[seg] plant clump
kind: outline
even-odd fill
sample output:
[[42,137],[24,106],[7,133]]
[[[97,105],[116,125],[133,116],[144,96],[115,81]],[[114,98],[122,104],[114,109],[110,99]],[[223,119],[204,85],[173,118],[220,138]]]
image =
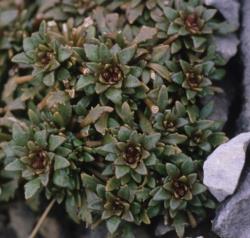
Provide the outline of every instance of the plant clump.
[[5,78],[5,82],[1,96],[0,145],[0,200],[7,200],[13,197],[17,188],[24,188],[25,198],[29,201],[45,198],[63,204],[70,217],[77,222],[83,222],[88,226],[93,228],[98,224],[105,223],[109,232],[109,237],[133,237],[133,225],[149,225],[158,217],[162,217],[165,224],[175,229],[179,237],[183,237],[187,226],[196,227],[199,222],[207,217],[207,209],[214,209],[216,205],[211,196],[202,182],[202,165],[207,156],[219,145],[227,140],[222,130],[222,123],[208,119],[213,111],[213,102],[204,103],[206,98],[219,92],[216,82],[224,77],[224,60],[216,51],[213,39],[214,34],[225,34],[233,30],[227,23],[222,21],[216,10],[206,6],[199,0],[142,1],[128,0],[56,1],[32,2],[22,0],[20,7],[15,1],[4,4],[0,11],[0,19],[7,15],[7,20],[0,23],[0,70],[0,79]]

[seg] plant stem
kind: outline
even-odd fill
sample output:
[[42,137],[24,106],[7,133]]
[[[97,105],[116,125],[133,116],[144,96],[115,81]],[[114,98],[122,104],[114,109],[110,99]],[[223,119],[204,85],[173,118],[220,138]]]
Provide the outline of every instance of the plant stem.
[[52,208],[56,201],[54,198],[49,204],[45,210],[42,215],[39,219],[36,225],[32,231],[32,232],[28,238],[35,238],[40,228],[47,217]]
[[179,34],[175,34],[175,35],[169,37],[163,44],[165,45],[169,45],[170,46],[173,42],[179,38]]
[[147,99],[144,99],[144,101],[147,106],[153,114],[155,114],[159,112],[159,107],[152,102],[149,98],[145,98]]
[[33,80],[33,76],[31,75],[26,75],[28,76],[23,76],[15,77],[15,82],[18,84],[22,84],[27,82],[31,82],[29,81]]

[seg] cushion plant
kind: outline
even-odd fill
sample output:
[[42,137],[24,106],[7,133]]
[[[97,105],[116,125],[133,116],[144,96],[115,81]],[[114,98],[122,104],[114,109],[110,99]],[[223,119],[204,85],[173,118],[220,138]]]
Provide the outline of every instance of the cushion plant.
[[64,205],[69,216],[76,222],[83,222],[94,228],[98,224],[105,223],[109,232],[109,237],[134,237],[132,226],[144,224],[149,225],[156,217],[163,217],[165,224],[173,227],[179,237],[183,237],[187,226],[197,227],[198,222],[207,217],[207,209],[215,209],[215,203],[206,188],[202,183],[202,165],[206,157],[219,145],[227,140],[222,130],[222,124],[208,119],[212,112],[213,102],[205,104],[203,99],[219,90],[214,84],[224,76],[224,60],[216,51],[213,39],[214,34],[224,34],[232,30],[228,24],[220,20],[215,9],[205,6],[201,0],[149,0],[145,1],[129,0],[62,0],[43,3],[39,1],[23,1],[19,7],[12,1],[6,2],[0,10],[0,16],[10,15],[0,25],[0,77],[5,83],[1,98],[0,143],[1,182],[0,187],[0,200],[7,200],[13,197],[17,188],[24,188],[25,198],[29,200],[40,198],[44,198]]

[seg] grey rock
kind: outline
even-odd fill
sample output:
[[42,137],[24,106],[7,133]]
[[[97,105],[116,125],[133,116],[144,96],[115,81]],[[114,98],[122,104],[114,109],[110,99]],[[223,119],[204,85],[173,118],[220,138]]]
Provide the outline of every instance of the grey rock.
[[229,109],[231,101],[231,100],[228,96],[224,90],[223,92],[213,95],[215,96],[210,96],[206,98],[203,100],[203,104],[205,105],[212,100],[214,102],[214,106],[212,114],[210,115],[208,119],[222,122],[223,124],[227,121],[228,117]]
[[208,188],[211,193],[215,196],[218,201],[222,201],[228,196],[234,193],[237,187],[245,162],[246,153],[247,147],[250,141],[250,132],[248,133],[243,133],[237,136],[228,142],[220,146],[209,156],[205,162],[203,167],[204,173],[204,178],[203,182]]
[[206,5],[213,6],[218,9],[228,22],[229,22],[236,28],[238,28],[240,24],[239,18],[240,2],[239,0],[206,0],[204,1]]
[[244,102],[241,115],[240,118],[238,122],[238,131],[240,132],[245,131],[249,131],[250,129],[250,34],[249,36],[250,28],[250,1],[248,0],[243,0],[242,3],[242,24],[241,43],[241,47],[242,57],[244,68],[243,82],[244,92]]
[[9,209],[10,222],[10,226],[15,232],[18,238],[27,238],[32,230],[32,228],[35,222],[35,217],[31,210],[23,203],[20,202],[16,202],[10,206]]
[[235,195],[226,201],[218,211],[216,217],[213,222],[213,226],[212,228],[214,232],[218,234],[222,238],[250,238],[250,221],[249,217],[250,211],[250,172],[248,172],[247,176],[239,187]]
[[217,50],[217,52],[219,52],[226,61],[227,62],[234,56],[235,56],[238,50],[239,40],[236,34],[235,34],[232,33],[225,36],[215,36],[214,39]]
[[[240,5],[239,0],[206,0],[204,1],[206,5],[213,6],[220,11],[225,18],[231,25],[233,29],[237,30],[239,27],[240,23],[239,19]],[[226,61],[228,61],[237,53],[237,49],[239,44],[239,40],[236,35],[237,34],[231,34],[223,36],[218,36],[214,37],[215,44],[217,48],[217,51],[223,56]]]
[[39,233],[45,238],[65,238],[64,233],[62,230],[62,228],[57,220],[53,218],[49,217],[47,217],[41,227]]

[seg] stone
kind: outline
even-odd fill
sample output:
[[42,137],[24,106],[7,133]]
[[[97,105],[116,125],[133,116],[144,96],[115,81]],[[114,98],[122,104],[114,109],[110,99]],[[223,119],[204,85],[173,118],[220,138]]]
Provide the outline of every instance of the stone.
[[27,238],[32,230],[33,226],[35,222],[35,216],[32,212],[24,203],[20,202],[16,202],[10,205],[9,209],[10,223],[10,227],[14,230],[17,236],[17,238]]
[[219,202],[223,201],[227,196],[232,195],[235,191],[237,187],[245,162],[246,156],[246,152],[248,145],[250,141],[250,132],[246,133],[243,133],[237,136],[226,143],[220,146],[209,156],[205,162],[203,167],[204,173],[204,177],[203,181],[210,191]]
[[58,238],[67,238],[64,236],[64,232],[63,232],[59,223],[58,220],[55,219],[50,217],[47,217],[41,227],[39,233],[45,238],[51,238],[49,237]]
[[[240,8],[240,4],[238,0],[204,0],[205,4],[209,6],[212,6],[219,10],[219,11],[231,25],[233,29],[237,30],[239,28],[240,24],[239,18]],[[215,44],[217,48],[217,51],[223,56],[227,63],[233,56],[235,56],[236,55],[239,43],[239,39],[237,38],[236,34],[232,33],[233,34],[228,34],[224,36],[221,35],[219,36],[214,37]]]
[[242,3],[242,22],[241,41],[241,45],[242,59],[244,68],[243,81],[244,94],[243,95],[244,102],[241,115],[240,118],[238,122],[238,132],[246,131],[250,130],[250,43],[249,45],[250,39],[250,34],[249,36],[250,28],[250,1],[248,0],[243,0]]
[[[240,8],[240,1],[238,0],[204,0],[204,2],[206,5],[213,6],[218,9],[228,22],[236,28],[236,29],[239,28],[240,22],[239,16]],[[245,0],[247,1],[249,0]]]
[[219,237],[224,238],[246,238],[250,237],[250,221],[249,217],[250,211],[250,173],[249,171],[242,183],[237,190],[237,192],[222,205],[217,212],[217,214],[213,222],[212,230],[217,233]]
[[237,54],[238,50],[239,40],[236,34],[232,33],[230,34],[225,35],[227,36],[216,36],[215,35],[214,40],[217,50],[217,52],[219,52],[225,60],[227,62],[234,56]]
[[230,103],[231,105],[231,99],[233,98],[229,98],[223,88],[223,92],[221,92],[212,96],[209,96],[203,99],[202,100],[202,104],[205,105],[211,101],[213,101],[214,105],[212,114],[207,118],[210,120],[212,120],[219,121],[224,124],[225,124],[228,118]]

